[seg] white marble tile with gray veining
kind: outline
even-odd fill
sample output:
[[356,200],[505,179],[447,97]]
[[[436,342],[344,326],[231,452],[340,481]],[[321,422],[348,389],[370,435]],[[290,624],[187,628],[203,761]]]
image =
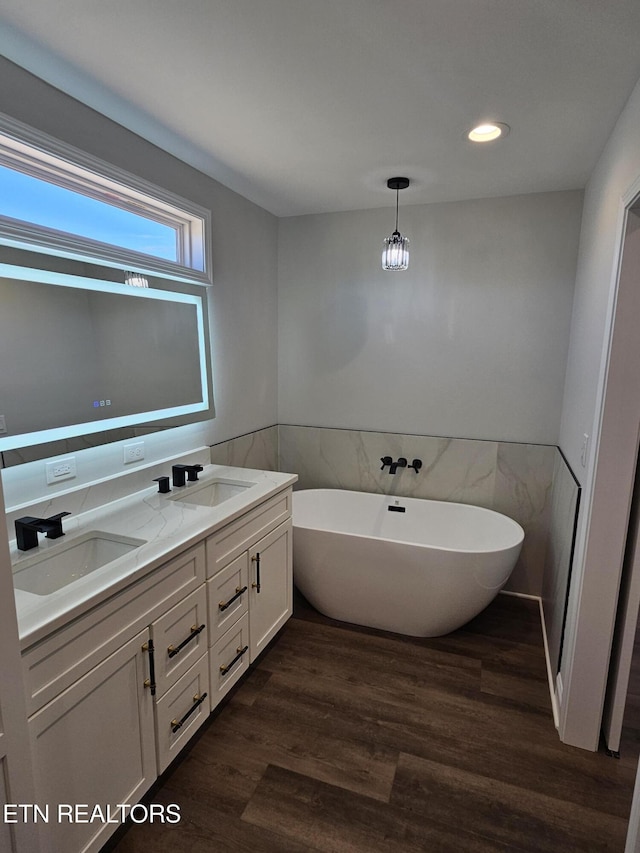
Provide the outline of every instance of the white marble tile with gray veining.
[[209,461],[209,448],[200,448],[170,460],[157,462],[89,485],[57,492],[53,495],[28,504],[5,508],[9,540],[15,539],[15,520],[25,514],[45,519],[59,512],[71,513],[62,524],[67,531],[77,528],[77,516],[91,511],[120,499],[132,493],[151,487],[157,477],[171,475],[171,465],[175,463],[208,465]]
[[[115,500],[107,500],[116,493],[102,491],[105,504],[86,509],[87,489],[80,489],[84,509],[70,520],[64,540],[40,538],[37,548],[20,551],[15,541],[10,541],[10,554],[17,592],[16,601],[20,636],[23,643],[32,643],[114,594],[220,528],[236,519],[295,482],[295,476],[272,471],[212,465],[205,458],[200,483],[188,483],[162,495],[146,478],[140,490],[139,471],[113,478],[128,490]],[[109,536],[139,539],[134,549],[57,589],[41,594],[26,590],[19,582],[20,573],[51,557],[58,556],[85,534],[91,535],[96,529]],[[193,495],[219,480],[236,482],[240,489],[219,502],[192,500]],[[51,509],[58,512],[73,497],[69,494],[52,500]],[[167,460],[168,464],[183,462],[183,457]],[[208,455],[209,447],[200,452]]]
[[519,560],[507,585],[507,589],[534,595],[541,595],[550,508],[550,495],[556,448],[551,446],[508,443],[499,443],[494,500],[494,509],[511,517],[523,526],[525,533],[525,538]]
[[545,567],[542,594],[545,623],[550,658],[553,667],[557,669],[560,653],[566,596],[571,566],[571,555],[578,499],[580,489],[560,452],[556,450],[556,455],[552,489],[547,551],[545,557]]
[[[492,442],[452,439],[424,436],[280,425],[280,469],[299,473],[299,488],[336,488],[432,499],[455,501],[490,507],[493,497],[497,444]],[[391,474],[389,466],[382,467],[382,458],[388,456],[395,460],[406,458],[409,465]],[[418,458],[423,465],[418,472],[408,467]]]
[[211,446],[211,463],[266,470],[276,470],[278,466],[278,426],[272,426]]

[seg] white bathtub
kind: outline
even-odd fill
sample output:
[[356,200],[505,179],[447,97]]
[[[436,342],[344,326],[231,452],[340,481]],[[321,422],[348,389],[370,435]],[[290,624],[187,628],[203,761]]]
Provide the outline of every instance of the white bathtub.
[[295,491],[293,501],[293,525],[294,582],[304,596],[320,612],[335,619],[412,636],[431,637],[449,633],[468,622],[492,601],[509,577],[518,558],[525,531],[514,520],[491,510],[462,504],[329,489]]

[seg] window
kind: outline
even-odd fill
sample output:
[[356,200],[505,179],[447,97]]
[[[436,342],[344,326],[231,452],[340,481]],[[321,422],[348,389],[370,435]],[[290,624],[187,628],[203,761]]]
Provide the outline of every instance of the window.
[[207,210],[5,116],[0,115],[0,243],[125,269],[164,275],[198,283],[210,283],[209,237],[210,215]]

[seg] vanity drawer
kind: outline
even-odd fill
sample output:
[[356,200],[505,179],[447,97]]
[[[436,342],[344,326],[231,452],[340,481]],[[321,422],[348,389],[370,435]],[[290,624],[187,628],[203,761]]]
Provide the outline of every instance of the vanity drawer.
[[249,597],[248,580],[249,553],[245,551],[207,582],[207,591],[209,606],[209,645],[214,645],[223,635],[243,614],[247,613]]
[[28,715],[31,714],[72,684],[169,608],[203,584],[205,577],[205,550],[202,542],[168,562],[38,643],[24,650],[22,657]]
[[249,615],[245,614],[232,626],[209,652],[211,695],[211,710],[213,710],[223,697],[249,667],[250,648],[249,633]]
[[202,584],[198,589],[176,605],[161,617],[152,623],[151,634],[154,645],[156,696],[161,697],[208,649],[207,618],[207,600],[205,584]]
[[155,704],[158,770],[161,774],[176,756],[191,737],[207,719],[209,715],[209,671],[208,656],[205,654]]
[[291,515],[292,503],[292,489],[287,489],[224,527],[208,538],[206,542],[207,552],[207,575],[211,577],[267,533]]

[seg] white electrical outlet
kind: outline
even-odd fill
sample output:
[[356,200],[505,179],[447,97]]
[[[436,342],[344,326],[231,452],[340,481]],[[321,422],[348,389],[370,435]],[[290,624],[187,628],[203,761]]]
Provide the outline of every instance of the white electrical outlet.
[[76,463],[75,456],[70,456],[46,463],[46,482],[49,484],[77,477],[76,468]]
[[134,443],[124,446],[123,458],[125,464],[143,460],[145,456],[144,449],[144,441]]

